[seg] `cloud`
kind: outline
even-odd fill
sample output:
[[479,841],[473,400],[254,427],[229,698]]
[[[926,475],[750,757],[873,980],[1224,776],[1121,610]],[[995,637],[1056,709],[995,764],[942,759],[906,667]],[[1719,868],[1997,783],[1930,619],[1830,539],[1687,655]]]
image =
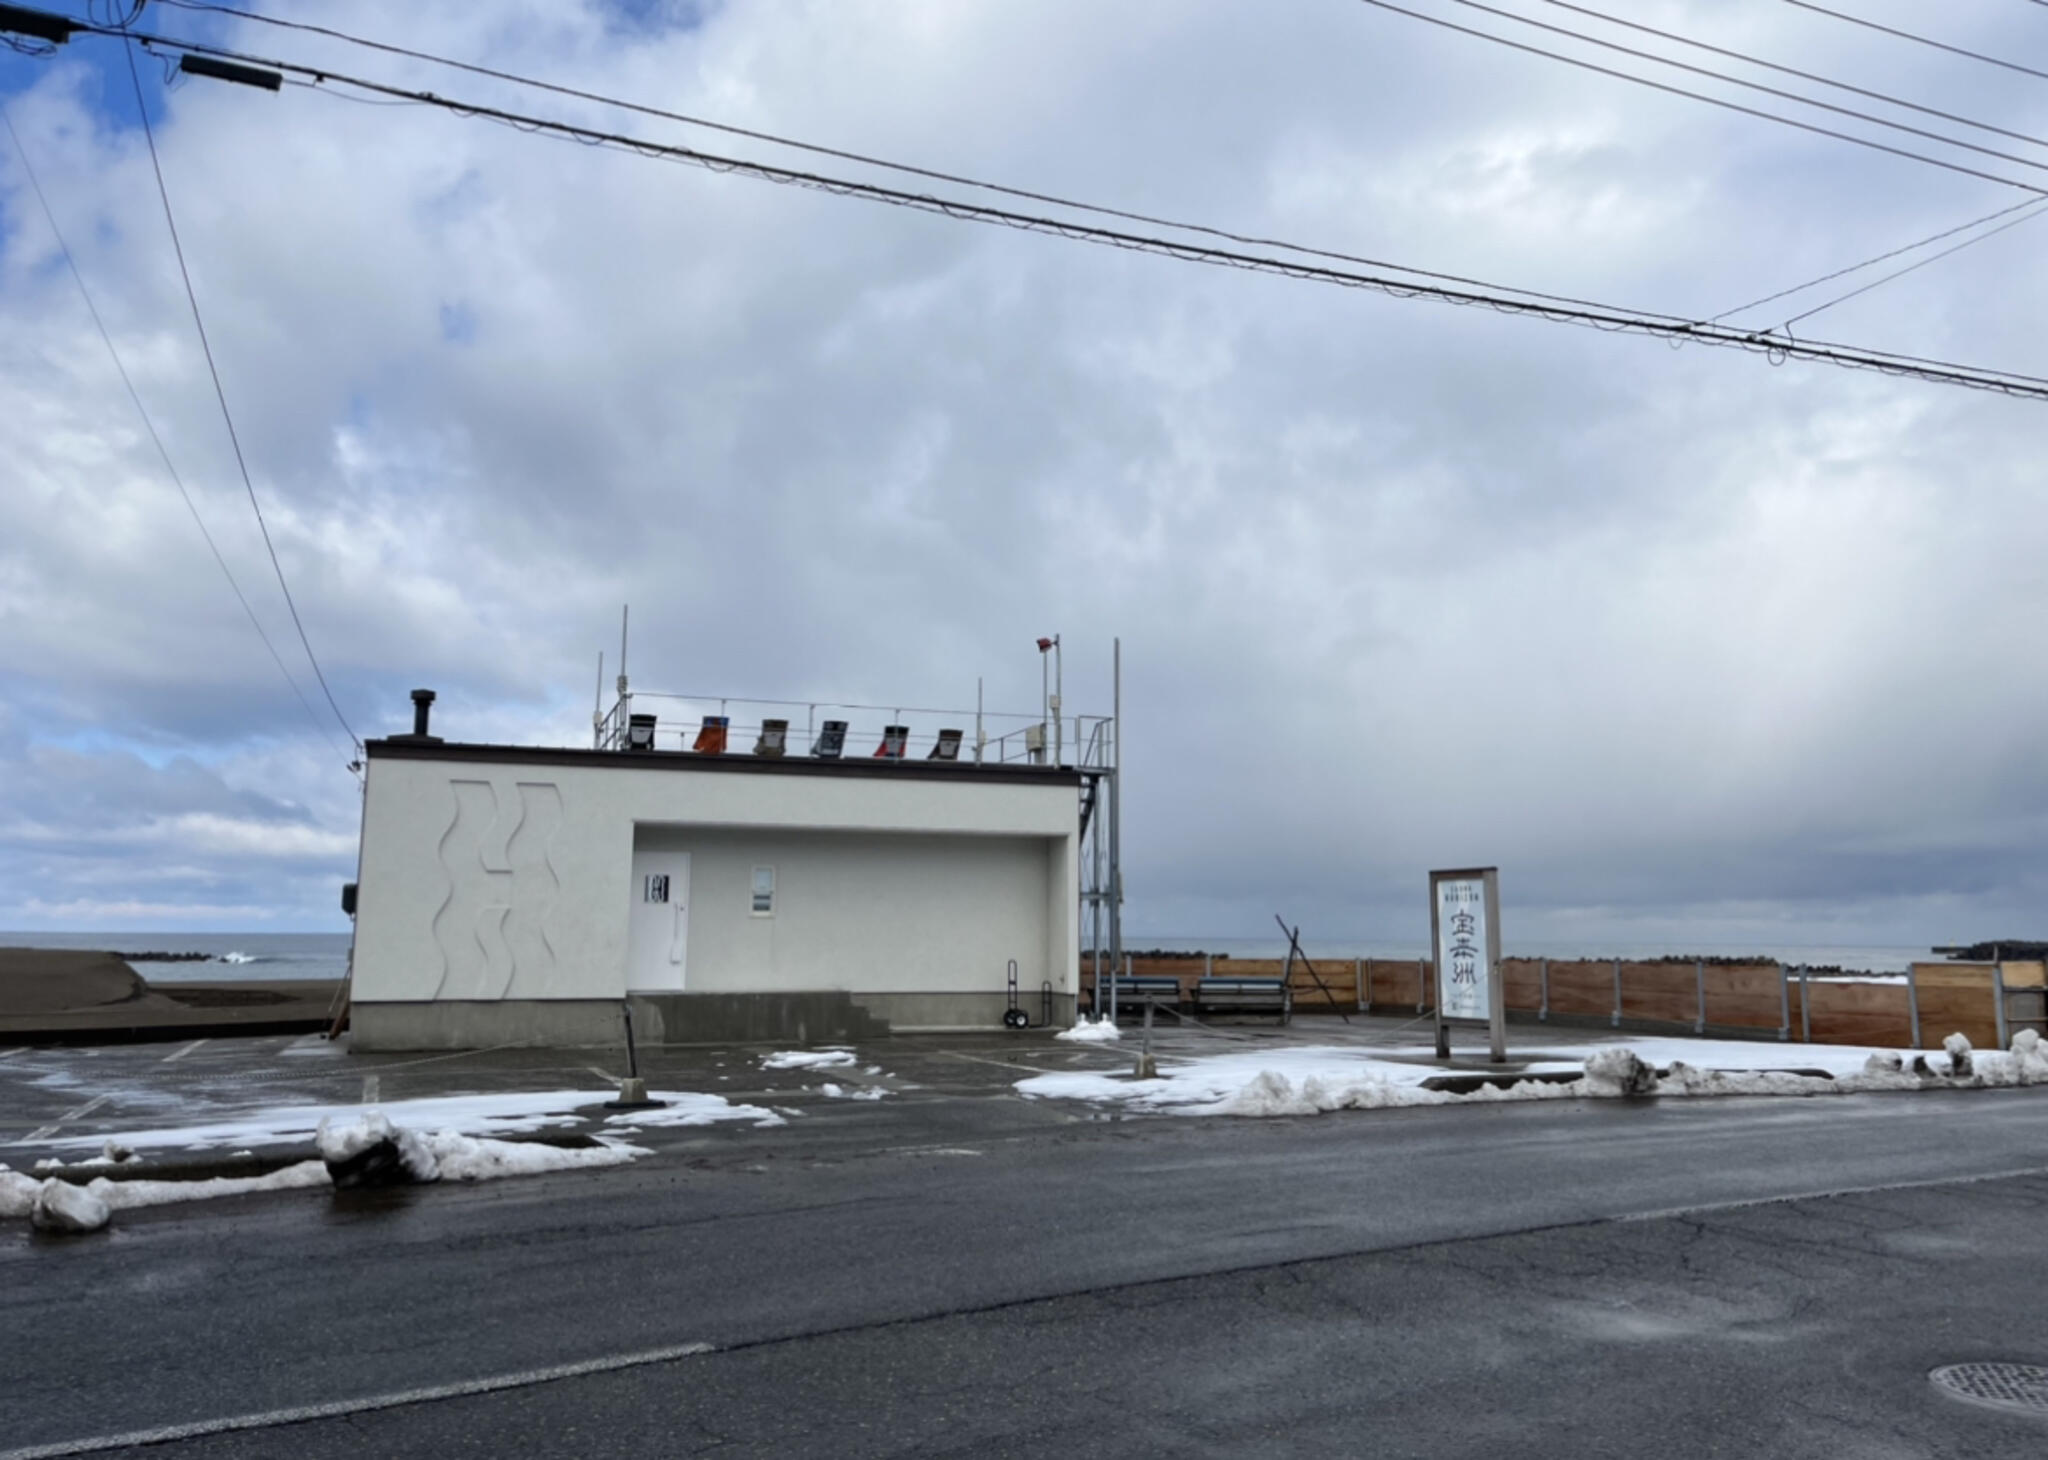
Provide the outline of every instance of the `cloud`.
[[[414,684],[438,688],[437,728],[462,738],[581,742],[598,648],[614,656],[618,604],[633,603],[635,682],[704,694],[931,704],[1036,706],[1036,635],[1064,633],[1070,706],[1106,710],[1109,638],[1126,648],[1129,914],[1135,937],[1261,935],[1275,909],[1333,938],[1414,938],[1429,865],[1499,862],[1512,915],[1561,938],[1619,928],[1701,940],[1821,930],[1913,942],[2013,933],[2039,900],[2048,803],[2034,629],[2048,603],[2035,405],[1119,254],[551,142],[435,111],[186,82],[165,98],[158,137],[189,259],[270,531],[337,700],[362,735],[404,728]],[[654,11],[630,26],[599,4],[432,11],[363,0],[321,22],[765,130],[1533,288],[1705,315],[1997,207],[1991,186],[1521,58],[1355,6],[819,4]],[[128,406],[13,159],[0,162],[0,889],[0,921],[249,918],[331,928],[359,806],[342,737],[300,656],[214,406],[119,73],[83,41],[0,82],[110,329],[206,520],[313,708],[310,716],[250,630]],[[2038,338],[2044,288],[2024,227],[1801,327],[1878,346],[2025,368]],[[1674,28],[2023,126],[2039,100],[1934,57],[1696,5],[1674,10]],[[498,86],[301,34],[219,22],[249,48],[759,156],[773,149]],[[1997,51],[2026,17],[1955,19],[1962,41]]]

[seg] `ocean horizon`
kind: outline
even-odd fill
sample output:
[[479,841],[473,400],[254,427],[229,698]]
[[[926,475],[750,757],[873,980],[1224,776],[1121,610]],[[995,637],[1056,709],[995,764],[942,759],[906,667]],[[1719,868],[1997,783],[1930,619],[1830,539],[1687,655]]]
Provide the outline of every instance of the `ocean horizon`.
[[[146,953],[205,954],[205,960],[167,962],[130,958],[139,973],[153,982],[215,982],[233,980],[334,980],[345,976],[352,933],[318,933],[149,931],[0,931],[0,946],[101,950],[127,955]],[[1812,967],[1899,975],[1913,962],[1936,960],[1930,948],[1918,945],[1799,944],[1752,941],[1675,940],[1660,942],[1590,939],[1510,941],[1504,956],[1632,960],[1671,957],[1753,957]],[[1134,951],[1204,952],[1241,958],[1280,958],[1286,953],[1286,942],[1276,938],[1191,937],[1127,931],[1123,946]],[[1335,939],[1325,942],[1303,940],[1309,959],[1344,964],[1358,958],[1414,959],[1427,953],[1426,941]]]

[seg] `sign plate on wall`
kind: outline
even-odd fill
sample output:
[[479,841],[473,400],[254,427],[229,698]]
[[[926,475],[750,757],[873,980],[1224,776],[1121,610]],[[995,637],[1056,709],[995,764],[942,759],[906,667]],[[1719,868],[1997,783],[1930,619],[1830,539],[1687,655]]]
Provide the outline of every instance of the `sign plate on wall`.
[[1500,955],[1497,868],[1432,871],[1430,875],[1431,920],[1435,978],[1436,1040],[1438,1057],[1448,1057],[1450,1026],[1482,1024],[1489,1028],[1492,1060],[1505,1061],[1505,990],[1499,974]]

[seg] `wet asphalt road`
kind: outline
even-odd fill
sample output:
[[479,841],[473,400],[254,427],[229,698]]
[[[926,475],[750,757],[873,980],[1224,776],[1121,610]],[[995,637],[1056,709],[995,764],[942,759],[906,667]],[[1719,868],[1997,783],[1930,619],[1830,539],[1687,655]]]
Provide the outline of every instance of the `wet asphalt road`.
[[2048,1454],[2048,1424],[1938,1397],[1924,1377],[1935,1364],[1990,1358],[2048,1365],[2048,1175],[2048,1133],[2048,1090],[1786,1100],[1543,1103],[1266,1120],[1088,1119],[1082,1110],[1003,1097],[996,1083],[823,1112],[779,1130],[711,1129],[627,1169],[355,1198],[271,1197],[128,1215],[104,1238],[64,1243],[0,1234],[0,1451],[364,1396],[695,1342],[712,1352],[610,1373],[134,1451],[155,1456],[1103,1454],[2025,1456]]

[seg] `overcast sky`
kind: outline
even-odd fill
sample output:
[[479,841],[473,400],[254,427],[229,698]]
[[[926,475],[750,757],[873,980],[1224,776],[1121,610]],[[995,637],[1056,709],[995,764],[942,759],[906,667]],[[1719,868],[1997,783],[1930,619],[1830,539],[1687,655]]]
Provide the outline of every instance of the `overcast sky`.
[[[1107,710],[1112,636],[1124,643],[1130,939],[1260,936],[1281,910],[1315,943],[1420,940],[1430,866],[1499,864],[1507,939],[1892,944],[2047,934],[2047,405],[1130,255],[606,152],[420,108],[182,79],[145,56],[141,77],[183,243],[259,500],[340,710],[364,738],[406,728],[413,685],[437,688],[436,730],[455,739],[587,744],[596,659],[631,601],[635,685],[738,696],[963,706],[1036,707],[1039,634],[1063,634],[1069,709]],[[2014,203],[2025,192],[1567,68],[1347,0],[767,0],[702,6],[364,1],[264,10],[718,120],[992,180],[1565,295],[1703,317]],[[125,363],[208,527],[318,715],[302,706],[248,623],[123,391],[10,143],[0,136],[0,929],[340,929],[360,806],[346,744],[305,667],[243,492],[178,278],[125,65],[115,42],[79,36],[49,60],[0,53],[0,93]],[[1803,335],[2043,374],[2045,222],[2021,226],[1796,326]],[[2048,84],[1764,0],[1627,5],[1635,19],[2048,139]],[[505,85],[297,32],[150,4],[143,27],[670,141],[794,163],[802,154]],[[2018,0],[1840,0],[1840,7],[2048,69],[2048,9]],[[1444,0],[1406,0],[1428,13],[1592,55]],[[2048,172],[1895,136],[1894,142],[2048,186]],[[2048,161],[2044,147],[1921,117],[1916,122]],[[1765,326],[1883,270],[1738,318]],[[1598,24],[1536,0],[1501,6],[1585,30]]]

